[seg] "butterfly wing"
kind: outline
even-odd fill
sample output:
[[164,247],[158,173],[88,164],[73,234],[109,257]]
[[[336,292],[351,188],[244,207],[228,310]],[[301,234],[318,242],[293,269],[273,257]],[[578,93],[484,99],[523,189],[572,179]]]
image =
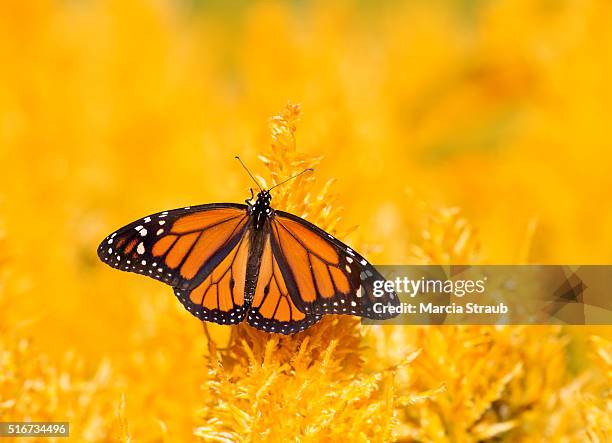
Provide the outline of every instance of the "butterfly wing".
[[[327,314],[349,314],[379,320],[395,317],[397,313],[390,314],[388,310],[381,307],[399,306],[399,299],[393,291],[384,291],[381,296],[374,296],[374,281],[384,281],[384,277],[363,257],[346,245],[311,223],[294,215],[277,210],[271,222],[271,247],[297,310],[305,313],[318,315]],[[375,304],[379,304],[380,309],[375,309]]]
[[244,292],[250,241],[248,222],[247,206],[238,204],[220,204],[216,203],[166,211],[145,217],[122,228],[108,236],[98,248],[98,256],[112,267],[149,276],[173,286],[177,297],[189,312],[201,319],[224,324],[238,323],[244,319],[248,306],[245,306]]
[[398,314],[377,313],[373,305],[379,303],[389,306],[399,306],[399,300],[395,292],[386,292],[380,297],[374,296],[374,281],[385,279],[363,257],[341,242],[314,225],[296,216],[277,210],[274,217],[266,226],[265,238],[253,301],[248,316],[249,324],[264,331],[291,334],[305,329],[320,320],[323,314],[351,314],[373,319],[385,319],[394,317]]
[[269,231],[270,225],[266,224],[265,238],[253,301],[248,316],[248,321],[251,326],[267,332],[276,332],[286,334],[291,334],[305,329],[320,320],[321,316],[313,313],[298,309],[279,265],[278,260],[272,249],[271,235]]
[[221,324],[236,324],[243,321],[250,305],[245,299],[246,277],[249,256],[251,233],[247,229],[239,241],[220,263],[213,268],[211,272],[206,275],[197,286],[192,289],[173,288],[177,297],[187,310],[200,319]]
[[112,267],[122,270],[142,274],[164,282],[174,287],[185,289],[193,288],[234,249],[244,235],[248,219],[245,205],[231,204],[210,204],[161,212],[145,217],[126,226],[113,233],[103,240],[98,249],[99,258]]

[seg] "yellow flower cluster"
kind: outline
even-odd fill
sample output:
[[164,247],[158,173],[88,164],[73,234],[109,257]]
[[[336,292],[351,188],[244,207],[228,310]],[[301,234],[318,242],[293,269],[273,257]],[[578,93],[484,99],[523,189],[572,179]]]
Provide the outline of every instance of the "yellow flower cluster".
[[612,341],[598,336],[592,336],[590,339],[591,349],[595,356],[595,360],[599,366],[603,374],[602,379],[598,381],[595,386],[594,393],[588,393],[584,395],[579,404],[583,418],[587,422],[586,431],[589,442],[600,443],[612,440]]
[[[243,200],[251,183],[233,159],[238,153],[255,173],[263,161],[261,180],[271,185],[309,166],[317,170],[274,190],[273,206],[306,217],[363,253],[374,263],[609,263],[612,257],[612,213],[609,209],[612,132],[609,126],[612,58],[605,43],[612,40],[612,6],[605,0],[551,2],[527,0],[420,2],[306,1],[213,2],[137,0],[71,2],[6,0],[0,3],[0,391],[0,420],[68,420],[74,441],[284,441],[288,439],[312,441],[611,441],[611,329],[604,327],[363,327],[351,317],[329,317],[305,332],[289,337],[269,336],[244,325],[231,328],[202,324],[187,314],[164,284],[106,268],[94,256],[98,242],[112,230],[152,212],[206,202]],[[264,123],[288,98],[303,105],[288,104],[271,122],[272,142]]]
[[[374,327],[364,336],[353,319],[328,317],[321,324],[295,336],[278,338],[243,325],[236,327],[227,348],[218,351],[213,341],[209,342],[212,357],[203,387],[206,404],[200,413],[204,423],[195,433],[206,441],[280,441],[286,435],[305,441],[381,441],[400,440],[464,442],[501,438],[505,441],[545,441],[582,440],[597,432],[607,432],[602,424],[589,434],[588,424],[605,416],[599,409],[583,402],[587,374],[574,378],[567,368],[567,337],[558,326],[515,326]],[[442,209],[431,216],[421,242],[414,250],[424,263],[459,263],[466,259],[475,262],[479,245],[468,222],[454,209]],[[283,112],[272,120],[273,152],[263,157],[276,182],[279,165],[294,164],[285,171],[288,176],[308,163],[295,149],[295,123],[298,107],[289,105]],[[295,182],[280,204],[298,212],[308,205],[310,188]],[[325,228],[329,211],[318,211],[309,218]],[[602,358],[609,358],[604,348],[598,348]],[[584,410],[577,409],[575,404],[584,404]]]
[[357,350],[361,347],[358,324],[354,319],[326,319],[311,331],[290,337],[273,336],[242,326],[228,349],[219,352],[213,347],[203,394],[206,406],[200,411],[203,422],[194,433],[207,441],[233,442],[238,441],[282,441],[293,438],[308,442],[327,441],[390,441],[395,423],[392,373],[362,373],[363,362]]
[[[111,366],[108,360],[102,361],[97,368],[88,368],[82,358],[72,352],[67,352],[59,358],[51,357],[33,343],[27,332],[27,321],[13,318],[10,314],[13,310],[15,301],[7,293],[6,288],[10,286],[10,273],[8,269],[7,245],[0,232],[0,422],[21,421],[68,421],[73,430],[84,439],[91,441],[102,441],[110,436],[116,419],[115,412],[115,400],[120,392],[119,385],[114,378]],[[13,440],[27,442],[33,439],[26,437]]]
[[[352,317],[330,317],[304,332],[288,337],[281,337],[256,330],[245,324],[235,327],[228,348],[218,351],[213,341],[209,342],[211,359],[207,373],[208,379],[203,386],[206,406],[200,411],[205,424],[197,428],[196,434],[206,441],[282,441],[286,438],[297,438],[301,441],[391,441],[395,420],[392,371],[369,371],[359,351],[363,346],[358,320]],[[288,104],[281,114],[271,120],[272,150],[260,157],[269,170],[274,184],[308,166],[316,166],[318,159],[308,158],[297,151],[295,138],[296,124],[300,114],[299,105]],[[316,179],[312,176],[302,176],[275,195],[275,207],[306,216],[322,228],[332,232],[338,220],[339,209],[332,206],[334,198],[330,193],[330,182],[326,183],[317,197],[311,196]]]

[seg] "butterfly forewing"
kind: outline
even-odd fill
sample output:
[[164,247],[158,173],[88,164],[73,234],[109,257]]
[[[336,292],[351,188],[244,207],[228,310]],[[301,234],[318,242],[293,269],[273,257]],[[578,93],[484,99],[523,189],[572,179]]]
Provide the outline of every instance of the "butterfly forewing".
[[113,233],[103,240],[98,249],[99,258],[114,268],[146,275],[178,288],[187,289],[193,288],[237,246],[246,231],[248,217],[245,205],[233,204],[211,204],[165,211],[145,217],[126,226]]
[[[328,314],[351,314],[373,319],[387,319],[395,316],[381,306],[398,306],[400,301],[394,292],[385,291],[379,296],[374,296],[374,281],[384,279],[376,269],[360,255],[334,237],[307,221],[288,213],[277,211],[272,223],[271,238],[272,250],[295,303],[300,311],[317,315]],[[382,309],[375,309],[375,304],[380,304]]]

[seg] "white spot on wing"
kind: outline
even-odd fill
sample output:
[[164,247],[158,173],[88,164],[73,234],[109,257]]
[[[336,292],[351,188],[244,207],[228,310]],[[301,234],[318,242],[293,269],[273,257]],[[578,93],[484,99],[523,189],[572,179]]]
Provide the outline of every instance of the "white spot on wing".
[[140,232],[140,235],[143,237],[147,235],[147,230],[143,228]]
[[140,242],[137,247],[137,253],[142,255],[143,253],[144,255],[145,249],[144,244],[141,242]]

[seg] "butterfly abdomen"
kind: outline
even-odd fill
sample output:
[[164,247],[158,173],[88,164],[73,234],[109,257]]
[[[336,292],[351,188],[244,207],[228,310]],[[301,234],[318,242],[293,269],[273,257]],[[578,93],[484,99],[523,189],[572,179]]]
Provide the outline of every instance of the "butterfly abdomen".
[[[261,265],[261,262],[264,245],[267,240],[266,238],[269,234],[269,228],[264,221],[264,225],[259,229],[252,229],[252,240],[250,244],[249,256],[250,258],[247,265],[245,289],[245,301],[250,307],[254,296]],[[255,224],[255,219],[252,218],[250,223]]]

